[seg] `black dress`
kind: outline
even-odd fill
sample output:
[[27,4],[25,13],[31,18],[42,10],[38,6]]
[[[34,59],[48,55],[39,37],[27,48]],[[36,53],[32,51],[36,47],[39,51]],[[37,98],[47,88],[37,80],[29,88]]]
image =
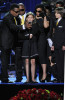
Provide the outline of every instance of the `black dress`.
[[42,64],[46,64],[47,62],[47,45],[45,44],[47,44],[46,40],[46,36],[44,30],[43,23],[43,19],[41,17],[40,19],[36,19],[37,22],[39,26],[40,32],[38,42],[38,50],[40,62]]
[[[32,39],[24,40],[23,46],[22,57],[26,59],[30,57],[32,59],[38,56],[37,42],[37,40],[36,35],[38,30],[37,29],[37,25],[33,25],[32,27],[34,27],[30,29],[26,29],[26,30],[24,34],[27,36],[29,34],[33,34],[33,35]],[[35,31],[35,29],[36,29],[36,30]]]

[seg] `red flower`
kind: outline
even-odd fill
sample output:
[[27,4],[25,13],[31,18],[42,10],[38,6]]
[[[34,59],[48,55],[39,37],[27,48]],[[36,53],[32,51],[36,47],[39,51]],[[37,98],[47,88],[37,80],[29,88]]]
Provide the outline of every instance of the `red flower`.
[[18,100],[18,96],[15,96],[10,99],[11,100]]
[[32,92],[31,88],[30,90],[29,88],[26,93],[29,94],[33,93]]
[[56,93],[57,92],[46,90],[47,89],[42,90],[44,89],[40,89],[32,88],[34,89],[23,90],[18,92],[17,96],[12,97],[10,100],[44,100],[42,99],[46,100],[50,100],[48,99],[53,100],[62,100],[61,96]]

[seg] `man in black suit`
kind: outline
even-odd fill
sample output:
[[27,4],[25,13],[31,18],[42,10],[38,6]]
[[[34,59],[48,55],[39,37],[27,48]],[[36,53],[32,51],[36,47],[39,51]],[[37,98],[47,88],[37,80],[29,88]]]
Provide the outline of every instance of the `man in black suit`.
[[18,16],[19,12],[19,6],[16,4],[12,4],[10,8],[10,10],[8,14],[3,18],[3,24],[2,22],[3,28],[2,26],[3,30],[2,28],[1,39],[1,50],[2,52],[1,56],[2,64],[2,71],[1,69],[2,76],[2,80],[1,78],[2,82],[8,82],[9,81],[8,78],[8,72],[7,72],[9,61],[11,49],[16,48],[16,46],[18,38],[18,34],[21,30],[22,32],[22,25],[21,27],[20,22],[17,16]]
[[53,39],[53,45],[55,45],[51,47],[52,52],[54,49],[55,54],[55,58],[57,66],[57,76],[58,82],[63,82],[64,80],[64,57],[65,43],[65,19],[62,18],[63,12],[63,8],[62,7],[60,8],[56,8],[55,13],[55,15],[57,19],[56,23],[54,36]]
[[[23,65],[23,60],[21,56],[22,56],[22,48],[23,48],[23,42],[24,40],[20,39],[19,37],[21,36],[18,37],[18,42],[17,42],[17,46],[16,47],[15,53],[17,54],[15,55],[15,64],[16,64],[16,76],[17,76],[16,82],[20,82],[22,78],[22,68],[23,66],[22,65]],[[25,29],[24,22],[25,21],[26,13],[25,13],[25,8],[23,3],[19,3],[18,5],[19,5],[19,10],[20,12],[19,12],[20,23],[18,24],[23,25],[24,30]],[[24,17],[22,18],[22,16],[24,15]],[[22,13],[23,15],[21,15]],[[20,36],[20,33],[19,33]],[[24,13],[25,13],[25,14]],[[24,33],[24,32],[23,32]]]

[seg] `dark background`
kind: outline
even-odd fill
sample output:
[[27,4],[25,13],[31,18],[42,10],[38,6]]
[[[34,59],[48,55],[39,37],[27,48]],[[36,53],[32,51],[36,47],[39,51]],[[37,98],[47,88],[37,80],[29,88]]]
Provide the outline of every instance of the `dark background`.
[[13,85],[15,84],[9,85],[11,84],[8,85],[4,84],[6,85],[1,84],[3,85],[0,85],[0,100],[8,100],[13,96],[17,95],[18,91],[25,89],[30,89],[35,88],[39,89],[39,88],[43,89],[47,89],[51,91],[53,91],[59,94],[63,93],[64,91],[64,85],[58,85],[60,84],[54,85],[50,84],[46,85],[48,84],[44,85],[45,84],[41,85],[31,85],[33,84],[29,85],[30,84],[26,85],[25,84],[21,85]]
[[45,2],[49,3],[53,2],[53,3],[57,1],[64,1],[65,3],[65,0],[0,0],[0,19],[2,19],[4,15],[4,13],[8,12],[11,4],[14,3],[23,3],[25,5],[26,11],[27,12],[31,11],[34,12],[35,8],[36,5],[42,3],[40,2]]

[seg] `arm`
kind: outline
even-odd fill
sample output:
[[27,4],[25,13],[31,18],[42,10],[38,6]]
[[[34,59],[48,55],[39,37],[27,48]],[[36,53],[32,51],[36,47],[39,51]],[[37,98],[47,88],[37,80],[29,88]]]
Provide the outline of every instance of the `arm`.
[[[64,52],[65,48],[65,27],[64,28],[64,35],[63,44],[62,49]],[[64,25],[62,26],[65,26],[65,20],[64,22]]]
[[44,28],[48,28],[49,26],[49,21],[47,21],[46,15],[44,18],[44,23],[43,21],[44,25],[43,23],[44,27]]
[[54,30],[53,21],[54,20],[50,19],[49,24],[49,31],[47,35],[47,39],[50,38],[54,37],[53,36]]
[[11,17],[10,19],[8,18],[4,18],[3,21],[9,28],[11,31],[19,32],[17,31],[22,30],[22,26],[20,25],[16,25],[16,24],[12,22]]
[[32,34],[34,35],[38,35],[39,31],[40,31],[39,27],[40,26],[36,23],[32,25]]

